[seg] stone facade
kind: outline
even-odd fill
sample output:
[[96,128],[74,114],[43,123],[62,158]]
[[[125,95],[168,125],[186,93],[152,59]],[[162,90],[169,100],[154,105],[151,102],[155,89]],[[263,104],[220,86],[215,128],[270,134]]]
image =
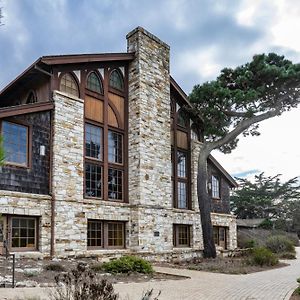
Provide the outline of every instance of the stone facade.
[[[119,256],[125,253],[136,253],[148,259],[164,260],[177,259],[187,259],[201,255],[203,244],[199,208],[197,204],[197,158],[199,154],[200,144],[196,141],[191,142],[191,174],[192,204],[190,210],[173,208],[172,185],[171,137],[170,112],[170,95],[169,46],[142,28],[138,28],[127,35],[128,51],[135,52],[135,59],[129,63],[128,94],[128,203],[94,199],[86,199],[84,195],[84,174],[85,170],[84,155],[84,101],[69,94],[54,90],[52,98],[54,109],[52,120],[52,146],[51,171],[51,196],[0,191],[0,213],[34,216],[39,217],[39,250],[43,256],[50,256],[51,232],[51,203],[55,204],[53,219],[55,225],[53,242],[55,257],[96,255],[100,257],[108,257]],[[96,220],[121,221],[125,223],[125,248],[116,250],[91,250],[87,248],[87,225],[89,219]],[[231,249],[236,247],[235,218],[228,214],[212,214],[213,224],[229,227],[230,241],[228,245]],[[190,246],[185,248],[175,248],[173,244],[173,227],[176,224],[190,225]]]

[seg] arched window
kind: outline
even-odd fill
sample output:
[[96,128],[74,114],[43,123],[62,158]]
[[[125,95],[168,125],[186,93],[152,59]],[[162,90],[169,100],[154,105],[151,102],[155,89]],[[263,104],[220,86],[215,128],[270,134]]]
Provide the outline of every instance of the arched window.
[[79,97],[79,89],[77,83],[75,79],[70,73],[66,73],[61,77],[60,84],[60,91],[68,93],[77,97]]
[[99,78],[97,74],[94,71],[90,73],[87,79],[87,88],[92,91],[99,93],[99,94],[103,94],[103,87],[101,79]]
[[110,84],[110,86],[119,90],[123,90],[124,88],[123,77],[120,72],[119,70],[115,69],[111,72],[110,79],[109,86]]
[[26,104],[30,104],[38,102],[37,101],[37,99],[35,93],[32,91],[31,90],[27,97],[26,102]]

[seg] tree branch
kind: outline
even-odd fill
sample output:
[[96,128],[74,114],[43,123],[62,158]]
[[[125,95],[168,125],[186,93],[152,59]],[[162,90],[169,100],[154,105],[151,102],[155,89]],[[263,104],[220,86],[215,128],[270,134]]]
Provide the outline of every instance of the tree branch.
[[220,139],[216,141],[210,142],[207,143],[207,150],[211,151],[224,145],[235,139],[237,136],[254,124],[273,117],[280,114],[280,108],[278,107],[273,110],[259,115],[256,115],[248,119],[245,119],[240,122],[233,130]]

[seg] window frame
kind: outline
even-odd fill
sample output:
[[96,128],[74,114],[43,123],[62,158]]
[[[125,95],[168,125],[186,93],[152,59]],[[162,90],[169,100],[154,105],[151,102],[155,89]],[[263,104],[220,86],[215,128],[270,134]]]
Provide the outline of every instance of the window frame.
[[[113,89],[111,90],[116,91],[120,93],[124,93],[125,89],[125,79],[122,72],[119,67],[114,67],[116,68],[112,68],[109,73],[108,83],[109,89]],[[110,84],[110,80],[112,73],[113,73],[116,72],[120,77],[122,83],[122,87],[121,89],[117,87],[113,86]]]
[[[212,199],[217,200],[221,200],[221,177],[218,175],[214,173],[212,173],[211,178],[211,195]],[[216,187],[215,189],[216,185],[213,183],[216,182],[218,186],[217,186],[217,190]],[[216,191],[218,191],[218,195],[215,194]]]
[[[189,248],[191,247],[192,237],[192,226],[189,224],[173,224],[173,247],[176,248]],[[181,227],[185,227],[187,231],[187,240],[188,240],[187,244],[180,244],[179,241],[179,228]]]
[[[63,93],[65,93],[74,97],[80,98],[81,94],[80,87],[80,85],[77,77],[73,71],[68,71],[64,72],[61,72],[61,73],[58,78],[58,90]],[[78,93],[78,95],[75,95],[61,90],[61,82],[64,75],[70,75],[74,81],[76,85]]]
[[[126,247],[126,222],[124,221],[105,220],[95,219],[87,219],[87,250],[99,250],[120,249],[125,249]],[[102,231],[101,234],[101,246],[88,246],[88,223],[90,222],[97,222],[101,224]],[[122,225],[122,235],[123,233],[122,240],[122,245],[120,246],[109,246],[108,243],[108,225],[111,224],[115,224]]]
[[[5,122],[13,124],[19,126],[25,127],[27,131],[27,137],[26,142],[27,140],[26,157],[26,165],[21,164],[4,160],[4,165],[7,166],[22,168],[26,169],[30,169],[32,165],[32,125],[27,124],[27,123],[20,120],[17,120],[9,118],[8,119],[4,119],[0,121],[0,132],[2,137],[4,138],[3,129],[3,122]],[[4,141],[3,143],[3,148],[4,146]]]
[[[98,70],[91,70],[87,73],[86,78],[86,80],[85,87],[87,91],[93,95],[95,94],[99,97],[100,95],[100,97],[104,95],[104,88],[103,79],[101,75]],[[94,73],[98,79],[100,83],[102,90],[100,93],[94,90],[88,88],[88,84],[89,76],[93,73]]]
[[213,236],[215,245],[222,247],[221,243],[220,242],[220,230],[224,230],[224,250],[226,250],[228,248],[227,243],[228,243],[229,227],[227,226],[218,226],[213,225]]
[[[11,252],[19,252],[38,251],[39,249],[39,220],[40,218],[36,216],[18,215],[7,215],[6,218],[7,225],[5,226],[6,228],[6,235],[8,242],[8,246]],[[12,220],[14,219],[27,219],[34,220],[35,222],[35,229],[34,227],[35,232],[34,236],[35,246],[33,247],[12,247]]]

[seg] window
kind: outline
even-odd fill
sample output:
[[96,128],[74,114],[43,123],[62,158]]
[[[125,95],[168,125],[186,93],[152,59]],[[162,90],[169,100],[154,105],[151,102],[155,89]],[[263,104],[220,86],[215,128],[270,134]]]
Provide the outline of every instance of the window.
[[120,170],[109,168],[108,171],[108,197],[109,199],[118,200],[122,200],[123,198],[123,193],[122,189],[123,185],[123,172]]
[[117,133],[110,130],[108,132],[108,158],[109,162],[113,163],[117,163],[121,164],[122,162],[122,153],[123,149],[122,144],[123,144],[122,139],[122,134]]
[[88,248],[100,248],[98,249],[105,248],[125,248],[125,227],[123,222],[108,221],[94,220],[88,220],[87,240],[87,244]]
[[102,155],[103,157],[102,150],[103,152],[102,141],[102,135],[103,135],[101,127],[94,126],[90,124],[86,124],[85,127],[85,146],[86,156],[100,160],[102,160]]
[[218,176],[212,175],[212,181],[211,186],[212,194],[212,198],[220,199],[220,181]]
[[94,71],[90,73],[87,79],[87,88],[92,91],[96,92],[100,94],[103,94],[103,89],[102,82],[95,72]]
[[113,88],[115,88],[122,91],[124,89],[123,78],[120,72],[120,71],[115,69],[115,70],[112,71],[110,76],[109,85]]
[[28,166],[29,151],[29,128],[26,126],[6,121],[3,121],[2,124],[3,146],[5,153],[5,162],[11,164],[23,166]]
[[173,241],[174,247],[190,247],[190,225],[176,224],[174,224],[173,229],[173,234],[174,236]]
[[60,80],[60,91],[79,97],[79,89],[77,83],[75,79],[70,73],[67,73],[63,75]]
[[9,244],[12,251],[32,250],[37,250],[37,218],[31,217],[15,217],[13,216],[8,219]]
[[214,240],[215,244],[223,248],[223,249],[227,249],[227,243],[228,229],[227,227],[213,226],[213,232]]
[[94,197],[101,198],[102,196],[102,170],[101,166],[91,163],[86,163],[85,166],[85,175],[86,191],[86,195],[90,197]]
[[35,94],[32,90],[28,95],[26,102],[26,104],[32,104],[37,102],[37,99]]

